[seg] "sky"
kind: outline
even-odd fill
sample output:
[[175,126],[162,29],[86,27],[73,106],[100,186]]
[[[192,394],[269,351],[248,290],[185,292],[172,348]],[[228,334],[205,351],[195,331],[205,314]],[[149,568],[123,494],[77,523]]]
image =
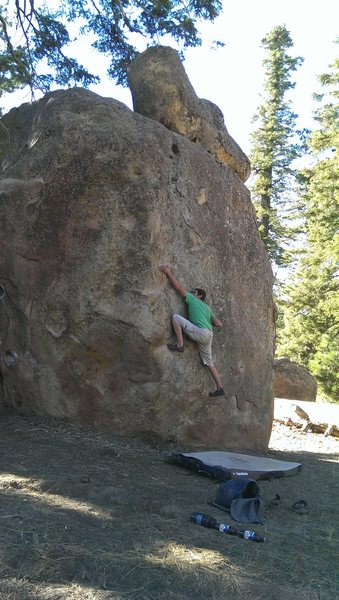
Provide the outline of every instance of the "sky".
[[[264,52],[260,46],[262,38],[277,25],[285,25],[290,33],[294,44],[290,51],[291,55],[304,57],[304,63],[293,76],[296,86],[290,96],[293,103],[293,110],[299,115],[298,126],[311,128],[315,126],[311,118],[316,105],[312,98],[312,93],[322,91],[316,76],[328,71],[328,67],[338,55],[338,45],[333,42],[339,35],[339,2],[335,0],[324,0],[320,3],[307,0],[244,0],[236,2],[232,0],[223,0],[223,14],[213,24],[205,23],[200,27],[203,41],[202,47],[187,50],[184,66],[188,76],[198,96],[210,100],[219,106],[223,113],[228,131],[246,153],[250,152],[250,134],[254,127],[251,122],[256,109],[260,105],[264,71],[262,64]],[[118,99],[132,108],[130,90],[115,86],[113,81],[106,79],[100,84],[89,88],[101,95]],[[0,102],[6,110],[29,100],[29,94],[20,92]],[[88,51],[84,45],[79,47],[80,58],[93,70],[93,51]],[[217,39],[225,43],[225,47],[214,50],[210,48],[211,42]],[[101,56],[96,61],[103,74],[105,71],[105,58]]]

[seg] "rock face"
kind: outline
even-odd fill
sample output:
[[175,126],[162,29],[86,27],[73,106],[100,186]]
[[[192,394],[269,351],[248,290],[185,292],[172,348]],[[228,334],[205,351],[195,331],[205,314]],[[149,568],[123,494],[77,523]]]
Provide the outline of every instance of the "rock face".
[[132,93],[134,110],[161,123],[170,130],[183,135],[192,141],[201,145],[211,153],[220,161],[228,166],[239,175],[242,180],[246,181],[250,174],[250,163],[247,157],[229,134],[226,128],[223,115],[219,108],[212,102],[198,98],[187,76],[183,66],[176,51],[168,47],[157,46],[150,48],[141,54],[130,65],[128,75],[129,85]]
[[[0,197],[1,244],[0,281],[1,390],[4,406],[11,406],[23,414],[51,415],[114,430],[125,435],[140,435],[154,440],[171,441],[179,446],[262,451],[268,444],[273,415],[272,386],[273,323],[272,274],[257,228],[249,193],[234,171],[219,162],[201,146],[116,102],[82,89],[52,92],[37,102],[12,110],[2,119],[0,155],[1,166]],[[185,303],[178,297],[157,265],[168,262],[186,288],[203,287],[208,292],[207,300],[225,326],[215,333],[214,351],[227,396],[211,400],[207,393],[215,387],[208,371],[200,365],[195,343],[187,342],[185,353],[173,355],[165,345],[173,337],[169,316],[174,312],[185,314]]]
[[274,359],[274,391],[275,397],[296,400],[301,400],[315,402],[317,394],[317,381],[306,368],[296,363],[291,361],[288,358]]

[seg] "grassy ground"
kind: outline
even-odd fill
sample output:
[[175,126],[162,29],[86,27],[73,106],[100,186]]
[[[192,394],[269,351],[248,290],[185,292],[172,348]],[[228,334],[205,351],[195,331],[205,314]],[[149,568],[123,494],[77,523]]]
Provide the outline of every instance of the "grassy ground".
[[[333,600],[339,598],[338,558],[339,489],[338,440],[311,433],[303,434],[278,424],[273,430],[269,455],[276,458],[301,462],[303,469],[297,476],[260,482],[260,489],[267,506],[264,524],[250,527],[268,538],[266,544],[257,544],[190,524],[190,515],[194,510],[210,514],[219,520],[237,525],[228,515],[205,504],[215,493],[216,485],[213,481],[165,462],[160,448],[152,448],[136,441],[127,441],[110,434],[101,435],[69,424],[8,416],[1,421],[0,520],[0,600],[133,600],[200,600],[218,599],[247,600]],[[307,500],[310,511],[299,515],[290,506],[299,499]],[[280,506],[268,506],[277,493],[281,498]]]

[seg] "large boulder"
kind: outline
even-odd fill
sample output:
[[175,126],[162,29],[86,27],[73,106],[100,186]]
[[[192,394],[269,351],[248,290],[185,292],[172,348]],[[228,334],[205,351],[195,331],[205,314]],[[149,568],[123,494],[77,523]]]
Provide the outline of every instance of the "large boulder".
[[225,125],[223,114],[215,104],[207,100],[198,98],[188,78],[177,52],[169,47],[158,46],[150,48],[138,56],[131,64],[128,71],[129,85],[132,93],[134,110],[143,115],[156,120],[172,131],[182,134],[195,143],[200,144],[220,161],[228,166],[237,173],[242,180],[246,181],[250,174],[250,163],[247,157],[229,134]]
[[287,358],[274,359],[274,391],[275,397],[293,400],[300,400],[312,402],[316,402],[317,390],[317,381],[306,368],[294,362]]
[[[50,415],[108,428],[125,435],[138,435],[182,446],[263,451],[267,447],[273,415],[272,386],[273,321],[272,272],[258,232],[249,193],[234,171],[217,161],[205,148],[128,109],[125,105],[79,88],[49,93],[43,99],[10,111],[2,120],[0,156],[1,166],[0,195],[1,248],[0,269],[0,317],[2,394],[5,404],[24,414]],[[186,288],[203,287],[208,291],[208,301],[225,325],[215,333],[214,351],[227,396],[211,400],[207,393],[215,387],[207,370],[200,366],[196,346],[188,341],[184,355],[169,353],[166,344],[172,337],[170,314],[185,311],[185,306],[158,268],[159,263],[170,263]]]

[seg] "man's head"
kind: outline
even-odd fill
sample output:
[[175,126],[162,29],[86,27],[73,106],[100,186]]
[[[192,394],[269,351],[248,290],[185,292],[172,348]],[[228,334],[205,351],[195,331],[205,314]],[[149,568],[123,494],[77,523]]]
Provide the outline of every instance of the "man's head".
[[195,288],[193,292],[193,295],[200,299],[200,300],[204,301],[206,297],[206,293],[203,289],[199,288]]

